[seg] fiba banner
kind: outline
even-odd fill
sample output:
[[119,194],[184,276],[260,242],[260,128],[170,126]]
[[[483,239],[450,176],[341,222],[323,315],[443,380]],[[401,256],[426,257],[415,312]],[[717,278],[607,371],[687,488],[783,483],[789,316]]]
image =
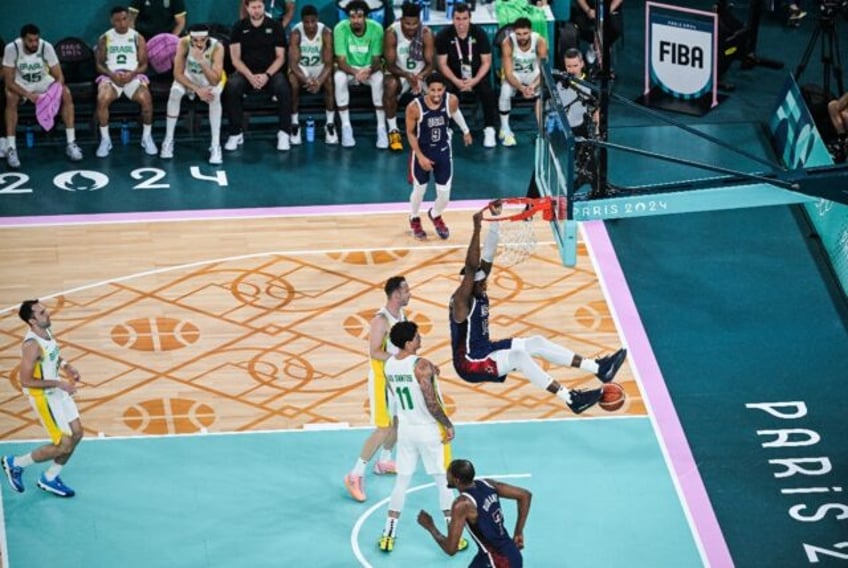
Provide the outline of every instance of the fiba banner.
[[646,2],[645,85],[642,102],[676,111],[702,115],[719,103],[717,88],[718,18],[715,13],[650,2]]

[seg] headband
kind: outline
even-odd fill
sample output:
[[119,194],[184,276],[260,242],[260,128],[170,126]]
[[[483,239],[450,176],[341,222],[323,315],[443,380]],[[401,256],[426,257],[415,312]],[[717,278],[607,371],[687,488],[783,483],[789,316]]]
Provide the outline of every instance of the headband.
[[203,39],[207,38],[209,34],[208,31],[202,30],[200,31],[193,31],[189,32],[190,37],[193,39]]

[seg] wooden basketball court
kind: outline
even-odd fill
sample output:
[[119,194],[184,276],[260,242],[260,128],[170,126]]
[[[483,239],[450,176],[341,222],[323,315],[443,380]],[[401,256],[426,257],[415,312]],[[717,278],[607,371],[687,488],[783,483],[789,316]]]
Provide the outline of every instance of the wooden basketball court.
[[[392,212],[369,212],[369,205],[357,207],[342,215],[279,215],[230,218],[211,212],[183,221],[89,223],[84,216],[61,225],[5,227],[0,258],[6,276],[0,286],[3,377],[0,386],[0,439],[42,439],[43,433],[19,388],[20,341],[27,329],[15,313],[21,300],[39,296],[51,311],[53,327],[64,353],[84,375],[77,398],[87,435],[124,436],[301,428],[331,423],[367,424],[367,322],[386,299],[381,287],[390,275],[404,274],[414,294],[408,309],[423,331],[422,354],[439,363],[448,410],[455,422],[573,417],[563,402],[533,386],[522,377],[512,376],[502,385],[472,385],[457,379],[451,365],[447,307],[470,238],[472,202],[454,203],[444,217],[453,231],[449,240],[414,241],[409,234],[402,203]],[[548,226],[537,219],[535,229],[540,242],[532,258],[510,269],[495,269],[488,289],[494,305],[494,337],[540,334],[590,358],[618,349],[621,342],[587,251],[581,247],[575,269],[563,268]],[[629,400],[617,414],[645,414],[645,408],[628,364],[618,374]],[[576,369],[548,368],[553,377],[572,388],[597,386],[597,379]],[[584,415],[609,415],[597,407]]]

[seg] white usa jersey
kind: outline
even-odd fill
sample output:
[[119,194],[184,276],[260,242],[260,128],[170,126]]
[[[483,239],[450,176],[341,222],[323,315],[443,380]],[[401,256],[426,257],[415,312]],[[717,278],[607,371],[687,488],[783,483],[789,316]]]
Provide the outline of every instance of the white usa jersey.
[[135,70],[138,66],[138,33],[133,29],[129,29],[125,34],[118,34],[113,28],[104,33],[106,54],[106,66],[109,70],[114,71],[125,70],[130,71]]
[[[415,376],[415,366],[420,357],[410,356],[400,360],[393,356],[386,361],[384,369],[388,387],[392,392],[397,402],[396,413],[399,423],[403,427],[411,426],[438,425],[427,407],[422,390]],[[435,376],[432,381],[438,398],[439,396]]]
[[298,31],[300,36],[300,54],[299,65],[307,73],[311,69],[323,70],[324,65],[322,56],[323,52],[323,38],[325,27],[324,23],[318,22],[317,27],[317,32],[314,38],[310,39],[305,32],[302,21],[294,26],[293,31]]
[[396,64],[400,69],[417,75],[424,67],[426,63],[422,60],[415,60],[410,58],[410,48],[412,41],[403,34],[400,20],[395,20],[390,27],[393,30],[397,40],[396,52],[397,56]]

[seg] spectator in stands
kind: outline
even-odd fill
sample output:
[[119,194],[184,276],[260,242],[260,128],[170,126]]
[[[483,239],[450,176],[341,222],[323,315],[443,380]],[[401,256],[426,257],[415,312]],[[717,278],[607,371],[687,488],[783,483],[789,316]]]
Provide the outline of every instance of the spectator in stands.
[[837,136],[835,141],[830,145],[830,149],[837,163],[845,162],[848,155],[848,92],[844,92],[838,99],[829,102],[827,107],[829,115]]
[[435,42],[437,55],[438,71],[448,80],[448,90],[454,94],[473,92],[481,104],[484,116],[484,147],[491,148],[496,146],[496,134],[495,130],[497,102],[491,85],[489,74],[492,60],[491,42],[483,28],[471,23],[470,7],[464,3],[459,3],[454,6],[453,25],[445,27],[437,34]]
[[294,26],[290,40],[288,76],[291,87],[292,115],[291,142],[294,146],[302,143],[299,122],[299,108],[300,90],[305,89],[308,93],[316,94],[323,88],[324,94],[326,122],[325,127],[325,143],[331,145],[338,144],[338,137],[335,127],[335,101],[333,75],[334,68],[333,33],[329,27],[318,21],[318,11],[314,5],[308,4],[301,9],[301,22]]
[[229,122],[229,137],[223,149],[234,152],[243,142],[243,98],[246,92],[268,92],[276,98],[278,117],[277,150],[284,151],[290,150],[291,108],[291,92],[289,82],[283,72],[287,42],[281,23],[265,16],[263,0],[245,0],[249,16],[235,24],[232,31],[229,49],[235,72],[228,80],[224,92],[224,106]]
[[548,44],[537,32],[532,31],[530,20],[522,17],[513,22],[513,31],[507,35],[501,46],[503,73],[499,99],[500,127],[499,137],[504,146],[516,146],[516,140],[509,123],[509,117],[512,105],[512,99],[518,92],[524,100],[536,100],[536,117],[540,112],[539,90],[541,79],[540,69],[541,61],[548,57]]
[[386,64],[386,71],[383,81],[383,102],[387,117],[389,148],[393,151],[403,151],[401,134],[397,124],[397,113],[399,98],[408,92],[416,96],[426,89],[425,80],[434,69],[435,45],[435,37],[430,28],[422,25],[420,17],[421,5],[408,1],[401,6],[401,18],[390,25],[384,34],[383,53]]
[[377,127],[377,148],[383,149],[388,148],[388,139],[385,124],[385,112],[383,108],[383,80],[382,65],[383,43],[383,28],[376,22],[366,17],[369,10],[368,4],[362,0],[352,0],[345,8],[348,18],[338,23],[334,28],[333,35],[334,50],[337,68],[334,75],[336,101],[342,125],[342,146],[347,147],[355,146],[349,108],[350,94],[349,89],[350,85],[370,85],[372,100],[376,111]]
[[[265,12],[266,16],[274,20],[280,21],[284,29],[287,28],[293,19],[295,11],[296,2],[292,0],[264,0]],[[239,0],[240,9],[239,10],[239,20],[243,19],[247,17],[247,3],[243,0]]]
[[83,158],[82,152],[75,140],[74,113],[74,106],[70,90],[65,86],[62,71],[53,46],[48,42],[40,38],[40,29],[33,24],[27,24],[22,27],[19,38],[5,46],[2,63],[5,88],[5,142],[1,148],[5,149],[5,158],[10,169],[20,167],[15,134],[18,121],[18,109],[21,102],[29,101],[35,106],[40,96],[53,97],[61,100],[60,107],[66,134],[66,155],[73,161],[79,161]]
[[135,29],[147,40],[161,33],[169,33],[178,36],[183,32],[186,24],[186,11],[184,0],[132,0],[129,9],[129,26]]
[[166,127],[166,136],[162,143],[160,157],[164,159],[173,158],[174,146],[174,132],[180,113],[181,100],[186,94],[192,99],[198,97],[209,105],[209,118],[211,134],[210,156],[209,163],[215,165],[222,164],[222,155],[220,137],[222,110],[221,95],[225,81],[224,69],[224,46],[217,40],[209,36],[209,27],[204,24],[197,24],[190,29],[189,36],[181,38],[174,61],[173,71],[174,79],[167,104]]
[[153,106],[147,78],[144,74],[148,66],[146,43],[144,39],[137,31],[130,28],[127,8],[118,6],[112,9],[110,18],[113,27],[101,36],[98,43],[96,60],[97,70],[101,75],[97,78],[98,86],[96,111],[101,138],[96,154],[100,158],[108,156],[112,148],[109,132],[109,106],[122,95],[140,105],[143,128],[141,145],[147,155],[156,155],[158,150],[152,138]]

